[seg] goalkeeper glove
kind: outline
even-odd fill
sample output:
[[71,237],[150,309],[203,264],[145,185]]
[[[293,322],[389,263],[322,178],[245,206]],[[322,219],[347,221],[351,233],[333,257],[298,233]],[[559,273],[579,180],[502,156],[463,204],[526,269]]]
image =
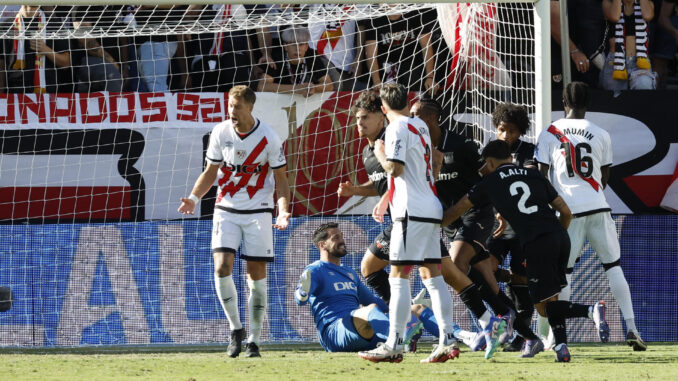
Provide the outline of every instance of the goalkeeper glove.
[[311,276],[310,272],[307,268],[301,275],[295,293],[296,298],[300,301],[303,302],[307,301],[308,297],[309,297],[308,293],[310,289],[311,285]]

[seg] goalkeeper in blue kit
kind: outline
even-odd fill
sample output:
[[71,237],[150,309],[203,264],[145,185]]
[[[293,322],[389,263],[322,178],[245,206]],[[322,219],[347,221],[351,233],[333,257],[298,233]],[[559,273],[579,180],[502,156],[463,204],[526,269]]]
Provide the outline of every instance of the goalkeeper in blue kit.
[[[327,352],[354,352],[376,348],[378,343],[387,341],[389,323],[387,314],[388,307],[384,301],[373,294],[361,281],[353,269],[341,265],[341,258],[347,254],[344,238],[336,223],[326,223],[317,228],[313,235],[313,242],[320,252],[320,259],[307,266],[302,273],[295,294],[295,299],[298,305],[309,304],[317,328],[320,343]],[[413,318],[412,325],[420,328],[409,330],[410,336],[420,333],[421,326],[434,335],[438,335],[438,327],[431,309],[421,304],[414,304],[412,308]],[[418,324],[419,319],[422,324]]]

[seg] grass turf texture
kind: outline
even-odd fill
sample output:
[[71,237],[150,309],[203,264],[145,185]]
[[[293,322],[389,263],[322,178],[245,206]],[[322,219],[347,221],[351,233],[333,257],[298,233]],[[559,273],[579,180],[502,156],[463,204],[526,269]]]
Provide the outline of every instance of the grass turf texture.
[[318,345],[262,345],[262,359],[245,359],[242,353],[239,359],[230,359],[225,354],[225,346],[77,348],[69,349],[0,349],[0,378],[7,380],[221,380],[353,380],[403,379],[412,380],[444,379],[449,380],[615,380],[678,380],[678,343],[651,343],[646,352],[634,352],[624,344],[610,344],[571,344],[572,363],[566,364],[554,364],[554,351],[542,353],[531,359],[519,359],[516,353],[497,352],[494,359],[485,361],[482,352],[469,352],[465,346],[459,359],[440,364],[420,364],[419,360],[427,356],[431,349],[431,344],[422,344],[417,354],[407,354],[401,364],[372,363],[358,358],[355,353],[325,353]]

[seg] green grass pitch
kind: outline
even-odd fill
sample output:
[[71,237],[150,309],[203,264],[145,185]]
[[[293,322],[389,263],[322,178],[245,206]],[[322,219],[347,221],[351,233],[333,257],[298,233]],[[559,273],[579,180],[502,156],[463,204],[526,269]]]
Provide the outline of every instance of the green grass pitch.
[[261,359],[227,358],[224,347],[133,347],[30,350],[8,349],[0,350],[0,379],[7,380],[246,380],[344,380],[488,380],[607,380],[620,381],[643,380],[678,380],[678,343],[650,343],[647,352],[634,352],[622,343],[607,344],[570,344],[572,362],[567,364],[554,364],[554,352],[545,352],[532,359],[519,359],[516,353],[497,352],[494,359],[485,361],[481,352],[472,353],[463,345],[460,358],[441,364],[420,364],[419,360],[425,357],[431,350],[431,344],[421,344],[418,354],[405,354],[405,360],[400,364],[372,363],[359,359],[355,353],[325,353],[318,345],[263,345]]

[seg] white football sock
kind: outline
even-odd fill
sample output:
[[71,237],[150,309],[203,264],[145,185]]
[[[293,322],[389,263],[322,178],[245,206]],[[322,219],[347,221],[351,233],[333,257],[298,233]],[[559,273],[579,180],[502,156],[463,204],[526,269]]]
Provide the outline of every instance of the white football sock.
[[482,316],[478,317],[478,321],[482,329],[485,329],[489,324],[492,317],[492,314],[488,311],[490,310],[486,310],[483,314]]
[[566,301],[570,301],[571,295],[571,290],[572,274],[566,274],[567,281],[568,285],[564,288],[563,288],[558,296],[558,300]]
[[267,283],[266,278],[254,281],[249,279],[248,278],[247,283],[250,290],[250,294],[248,300],[249,328],[250,332],[247,341],[249,343],[259,344],[263,324],[266,313],[268,296],[267,291]]
[[470,331],[462,330],[458,332],[458,338],[465,344],[470,347],[473,345],[475,337],[478,334]]
[[[620,308],[620,309],[625,320],[633,320],[634,316],[633,305],[629,287],[622,270],[620,266],[615,266],[606,271],[606,274],[608,278],[611,291]],[[633,323],[633,328],[635,328],[635,323]],[[631,330],[627,325],[627,329]]]
[[454,341],[453,328],[453,301],[450,293],[448,290],[447,285],[442,276],[437,276],[422,281],[429,293],[432,304],[432,309],[439,326],[439,345],[445,346],[450,344]]
[[411,289],[409,279],[390,277],[389,280],[391,295],[389,306],[389,332],[386,345],[395,350],[399,350],[402,346],[406,325],[411,313],[411,306],[410,302],[411,296]]
[[240,318],[238,306],[238,297],[232,275],[220,278],[216,272],[214,275],[216,291],[225,314],[229,322],[230,328],[232,330],[242,329],[242,324]]
[[542,340],[543,341],[548,339],[550,331],[550,325],[548,321],[548,318],[546,318],[538,314],[538,318],[537,329],[538,330],[537,334]]

